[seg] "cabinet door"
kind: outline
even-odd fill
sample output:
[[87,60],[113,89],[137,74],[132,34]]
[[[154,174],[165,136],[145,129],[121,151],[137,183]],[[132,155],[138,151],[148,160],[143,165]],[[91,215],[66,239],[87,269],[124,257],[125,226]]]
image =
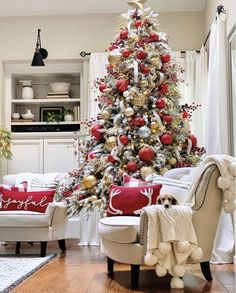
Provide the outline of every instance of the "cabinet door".
[[12,151],[13,155],[12,159],[8,160],[7,165],[7,173],[10,174],[14,174],[23,172],[42,173],[43,171],[43,140],[41,139],[35,139],[27,140],[29,139],[26,139],[22,140],[12,140]]
[[76,155],[74,154],[74,150],[73,146],[74,144],[74,140],[72,139],[44,139],[44,173],[53,172],[67,172],[72,170],[73,169],[77,168],[78,164]]

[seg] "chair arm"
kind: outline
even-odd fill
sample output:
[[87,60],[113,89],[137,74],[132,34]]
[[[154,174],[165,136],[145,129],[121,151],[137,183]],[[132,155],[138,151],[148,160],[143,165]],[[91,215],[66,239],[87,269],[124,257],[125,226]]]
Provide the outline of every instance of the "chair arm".
[[49,215],[49,225],[52,232],[52,239],[64,239],[66,234],[66,231],[68,220],[66,205],[64,202],[50,202],[48,206],[45,212],[45,213]]

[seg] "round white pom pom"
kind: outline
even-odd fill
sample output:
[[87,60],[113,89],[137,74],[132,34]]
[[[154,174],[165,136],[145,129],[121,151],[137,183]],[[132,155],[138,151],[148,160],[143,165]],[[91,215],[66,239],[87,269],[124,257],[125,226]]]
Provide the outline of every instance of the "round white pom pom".
[[223,208],[226,213],[232,213],[234,212],[236,208],[236,204],[235,201],[225,201],[223,204]]
[[229,171],[232,176],[236,177],[236,163],[232,163],[229,167]]
[[218,187],[222,189],[226,189],[229,188],[230,184],[230,179],[225,178],[223,177],[219,177],[217,181]]
[[158,249],[159,247],[159,252],[164,255],[167,255],[171,250],[171,244],[167,242],[165,243],[163,242],[159,244]]
[[172,289],[182,289],[184,288],[184,284],[182,280],[179,278],[174,277],[174,278],[171,279],[170,285]]
[[157,264],[158,260],[157,256],[153,255],[150,253],[149,253],[145,255],[144,260],[145,264],[148,266],[155,266],[153,265]]
[[190,243],[187,241],[179,241],[178,243],[177,241],[176,247],[179,253],[184,253],[189,252],[190,248]]
[[198,247],[197,249],[192,252],[190,256],[193,261],[198,261],[202,259],[203,257],[203,253],[202,249]]
[[227,190],[234,194],[235,194],[236,190],[236,181],[235,180],[231,180],[231,183],[228,189]]
[[229,201],[233,201],[235,199],[235,195],[233,191],[232,193],[232,191],[228,189],[224,191],[224,199]]
[[176,264],[178,265],[174,265],[173,268],[173,272],[176,277],[183,277],[185,273],[185,267],[184,265]]
[[167,273],[167,272],[166,268],[163,267],[158,264],[157,263],[155,270],[158,277],[162,277],[166,275]]

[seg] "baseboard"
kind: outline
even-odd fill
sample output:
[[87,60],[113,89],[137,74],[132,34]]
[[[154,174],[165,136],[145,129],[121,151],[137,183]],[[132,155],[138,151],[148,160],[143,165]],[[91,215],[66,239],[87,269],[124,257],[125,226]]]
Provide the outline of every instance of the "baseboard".
[[234,263],[236,266],[236,255],[234,255]]

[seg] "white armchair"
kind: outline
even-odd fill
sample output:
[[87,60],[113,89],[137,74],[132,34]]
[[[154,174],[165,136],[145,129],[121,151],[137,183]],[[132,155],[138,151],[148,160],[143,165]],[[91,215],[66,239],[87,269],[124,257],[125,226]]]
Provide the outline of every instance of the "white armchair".
[[[99,229],[103,251],[107,257],[108,271],[111,277],[113,274],[114,261],[129,264],[131,265],[131,286],[135,288],[138,286],[139,271],[139,266],[144,264],[144,257],[146,253],[147,239],[147,233],[148,219],[146,213],[142,212],[141,217],[108,217],[100,220]],[[193,208],[193,223],[197,237],[199,246],[203,251],[203,257],[200,264],[204,276],[208,282],[212,280],[209,263],[211,256],[216,231],[221,211],[223,200],[222,190],[218,188],[217,183],[220,174],[218,169],[215,165],[211,165],[204,173],[195,194],[195,204]]]
[[65,237],[68,218],[67,220],[66,206],[64,203],[60,203],[52,202],[48,206],[44,214],[37,212],[18,210],[20,211],[0,211],[0,241],[13,241],[17,242],[16,249],[16,253],[19,254],[21,242],[41,242],[41,255],[42,257],[46,255],[47,241],[58,240],[59,246],[62,251],[66,251],[65,241]]

